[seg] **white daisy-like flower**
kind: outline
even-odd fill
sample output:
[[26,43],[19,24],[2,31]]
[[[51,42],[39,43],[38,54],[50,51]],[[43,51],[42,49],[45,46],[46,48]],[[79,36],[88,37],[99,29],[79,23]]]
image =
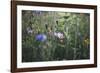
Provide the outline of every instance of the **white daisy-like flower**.
[[64,34],[60,32],[56,33],[58,32],[54,32],[54,34],[57,38],[62,39],[64,38]]
[[31,30],[30,27],[26,27],[28,28],[26,29],[28,34],[32,34],[33,32],[32,28]]

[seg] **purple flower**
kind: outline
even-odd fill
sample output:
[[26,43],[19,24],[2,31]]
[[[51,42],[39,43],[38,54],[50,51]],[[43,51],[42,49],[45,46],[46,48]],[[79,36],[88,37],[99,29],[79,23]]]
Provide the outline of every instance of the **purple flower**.
[[47,38],[48,37],[44,34],[40,34],[36,35],[36,40],[39,41],[44,42]]

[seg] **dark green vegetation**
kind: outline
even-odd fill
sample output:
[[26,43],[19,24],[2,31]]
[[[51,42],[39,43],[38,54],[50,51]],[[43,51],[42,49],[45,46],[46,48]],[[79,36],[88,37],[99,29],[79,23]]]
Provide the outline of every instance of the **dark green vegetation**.
[[30,62],[45,61],[49,61],[66,60],[74,60],[89,59],[90,57],[90,42],[89,38],[90,34],[89,35],[90,31],[90,15],[86,13],[77,13],[63,12],[59,12],[41,11],[35,11],[23,10],[22,13],[22,62]]

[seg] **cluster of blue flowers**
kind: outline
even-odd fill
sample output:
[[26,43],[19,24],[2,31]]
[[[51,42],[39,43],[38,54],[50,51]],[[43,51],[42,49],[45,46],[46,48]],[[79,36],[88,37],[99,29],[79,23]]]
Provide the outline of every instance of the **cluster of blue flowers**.
[[43,42],[46,41],[47,37],[45,34],[40,34],[36,35],[36,40],[39,41]]

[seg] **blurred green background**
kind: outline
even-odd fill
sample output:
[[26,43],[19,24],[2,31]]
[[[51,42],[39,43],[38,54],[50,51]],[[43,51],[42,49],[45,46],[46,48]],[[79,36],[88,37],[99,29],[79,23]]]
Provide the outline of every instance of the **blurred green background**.
[[89,59],[90,57],[90,15],[87,13],[80,13],[64,12],[46,11],[38,11],[26,10],[22,10],[22,62],[30,62],[47,61],[51,61],[74,60],[80,60]]

